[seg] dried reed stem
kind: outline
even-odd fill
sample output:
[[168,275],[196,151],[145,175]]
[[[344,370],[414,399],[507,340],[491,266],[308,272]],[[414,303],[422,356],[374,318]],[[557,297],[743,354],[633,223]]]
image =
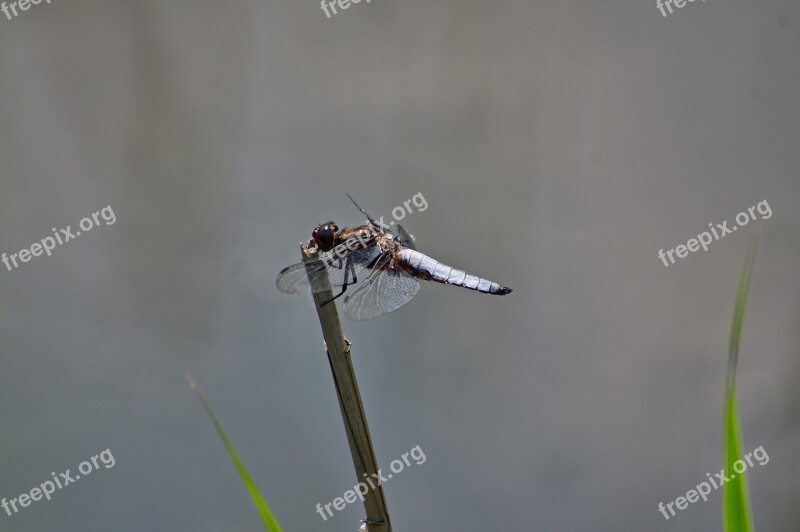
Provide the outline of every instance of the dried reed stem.
[[[335,303],[320,305],[333,297],[326,271],[313,272],[307,268],[315,305],[321,325],[328,357],[358,481],[366,483],[367,478],[372,479],[377,485],[378,466],[369,431],[368,425],[350,356],[351,343],[344,336]],[[391,532],[391,525],[382,486],[378,484],[375,489],[370,489],[364,496],[364,503],[366,518],[362,523],[362,530],[370,532]],[[316,258],[318,250],[311,242],[308,246],[301,246],[301,252],[305,261]]]

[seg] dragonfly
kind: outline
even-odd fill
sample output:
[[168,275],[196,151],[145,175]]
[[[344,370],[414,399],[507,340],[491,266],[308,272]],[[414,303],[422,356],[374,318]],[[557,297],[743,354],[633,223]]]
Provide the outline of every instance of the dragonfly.
[[367,217],[368,223],[360,226],[339,228],[332,220],[315,227],[309,246],[315,244],[318,251],[317,257],[285,267],[279,274],[276,281],[277,287],[282,293],[295,294],[307,290],[322,291],[328,288],[323,285],[312,287],[308,275],[326,271],[330,287],[338,289],[338,294],[321,304],[325,306],[346,294],[343,307],[346,316],[353,320],[367,320],[394,311],[411,301],[420,289],[420,280],[430,281],[462,287],[490,295],[505,295],[512,292],[510,288],[444,264],[418,251],[412,236],[399,224],[395,225],[396,232],[375,220],[347,194],[356,207]]

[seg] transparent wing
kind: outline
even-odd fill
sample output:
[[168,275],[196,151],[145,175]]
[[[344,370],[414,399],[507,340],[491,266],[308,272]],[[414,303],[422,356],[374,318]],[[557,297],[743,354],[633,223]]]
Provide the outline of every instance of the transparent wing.
[[[327,269],[330,285],[335,287],[354,283],[357,279],[359,274],[377,257],[382,253],[375,241],[367,242],[363,245],[354,238],[330,251],[319,254],[318,258],[307,262],[313,273],[324,268]],[[309,286],[305,262],[300,262],[283,269],[279,274],[276,281],[277,288],[285,293],[293,294]]]
[[380,268],[374,270],[367,279],[362,282],[356,290],[345,298],[344,307],[345,316],[353,320],[367,320],[395,310],[409,302],[420,289],[420,284],[416,279],[403,270],[387,269]]
[[415,243],[413,238],[401,225],[397,224],[397,234],[398,240],[404,247],[416,250]]
[[283,269],[279,274],[276,281],[277,288],[282,292],[290,294],[298,293],[298,289],[304,286],[308,286],[307,277],[307,273],[304,262],[299,262]]

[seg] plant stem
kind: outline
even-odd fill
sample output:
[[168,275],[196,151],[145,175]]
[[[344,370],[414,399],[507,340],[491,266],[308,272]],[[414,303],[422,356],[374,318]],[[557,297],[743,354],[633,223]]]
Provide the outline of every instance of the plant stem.
[[[375,489],[369,489],[363,498],[366,516],[361,529],[370,532],[391,532],[391,526],[382,485],[378,484],[379,480],[377,462],[369,431],[368,425],[350,356],[351,343],[344,336],[335,303],[321,304],[332,299],[333,295],[325,268],[315,273],[307,266],[307,271],[315,305],[322,329],[325,344],[354,465],[358,481],[369,485],[365,480],[369,479],[376,485]],[[316,258],[318,250],[311,242],[308,246],[301,246],[304,261]]]

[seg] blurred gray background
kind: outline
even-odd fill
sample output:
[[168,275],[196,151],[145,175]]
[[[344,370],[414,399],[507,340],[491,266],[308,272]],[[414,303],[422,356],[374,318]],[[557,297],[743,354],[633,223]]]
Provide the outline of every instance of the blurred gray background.
[[0,22],[0,252],[14,253],[110,204],[118,218],[10,272],[0,268],[0,497],[12,498],[109,447],[117,462],[10,516],[0,512],[0,529],[12,531],[254,531],[262,528],[257,513],[183,373],[194,373],[285,530],[354,531],[364,510],[353,504],[324,523],[314,509],[340,495],[356,482],[316,315],[306,299],[278,293],[273,282],[281,268],[300,259],[299,244],[319,222],[358,223],[363,219],[344,196],[347,191],[378,217],[420,192],[430,207],[403,220],[422,252],[515,289],[504,299],[439,285],[425,285],[413,303],[371,322],[344,322],[381,466],[419,444],[428,461],[408,468],[385,485],[392,522],[398,531],[575,530],[721,530],[721,490],[666,521],[657,510],[721,468],[721,417],[729,325],[735,290],[754,223],[665,269],[656,255],[766,199],[775,214],[764,222],[744,330],[738,386],[746,451],[763,444],[771,460],[749,474],[755,523],[761,531],[796,531],[800,490],[799,315],[800,311],[799,4],[788,1],[696,1],[664,19],[652,1],[362,2],[328,19],[316,0],[251,2],[52,1]]

